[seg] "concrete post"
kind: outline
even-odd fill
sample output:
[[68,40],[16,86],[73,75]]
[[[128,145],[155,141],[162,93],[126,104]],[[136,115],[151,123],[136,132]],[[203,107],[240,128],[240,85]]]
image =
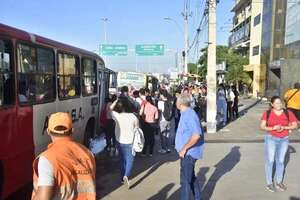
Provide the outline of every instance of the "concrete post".
[[207,132],[210,133],[216,133],[216,117],[217,113],[216,94],[216,0],[208,0],[208,5],[209,9],[208,16],[208,49],[207,70]]

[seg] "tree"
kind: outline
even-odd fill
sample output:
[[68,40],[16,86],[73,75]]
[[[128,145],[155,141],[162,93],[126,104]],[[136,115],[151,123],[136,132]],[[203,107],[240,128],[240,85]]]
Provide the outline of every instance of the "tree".
[[[217,55],[217,63],[221,63],[223,61],[227,62],[226,63],[227,73],[225,79],[226,77],[226,81],[236,84],[241,81],[244,82],[248,82],[250,78],[248,74],[247,73],[243,71],[243,66],[248,64],[248,59],[240,54],[234,50],[233,50],[226,46],[224,46],[218,45],[216,51]],[[198,61],[198,63],[202,66],[199,70],[199,75],[201,76],[201,80],[204,81],[207,74],[207,47],[201,50],[202,55],[200,57]]]
[[192,74],[197,74],[197,64],[193,63],[188,63],[188,72]]

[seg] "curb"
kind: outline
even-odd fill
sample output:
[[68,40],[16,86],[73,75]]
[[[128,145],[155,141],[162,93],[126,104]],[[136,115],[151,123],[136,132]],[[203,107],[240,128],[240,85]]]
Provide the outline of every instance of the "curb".
[[[205,143],[264,143],[264,139],[253,139],[255,140],[251,139],[214,139],[210,140],[205,140]],[[288,141],[290,142],[288,143],[300,143],[300,139],[292,139]]]

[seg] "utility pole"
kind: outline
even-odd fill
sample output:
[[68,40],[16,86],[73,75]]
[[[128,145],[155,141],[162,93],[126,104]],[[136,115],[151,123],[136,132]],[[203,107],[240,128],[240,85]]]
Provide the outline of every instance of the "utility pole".
[[182,14],[184,18],[184,52],[183,56],[184,60],[184,73],[187,74],[188,72],[188,67],[189,45],[189,25],[188,21],[191,14],[189,11],[189,4],[190,0],[185,0],[184,3],[184,12]]
[[216,104],[216,0],[207,0],[208,6],[208,48],[207,69],[207,132],[210,133],[216,133],[216,117],[217,113]]

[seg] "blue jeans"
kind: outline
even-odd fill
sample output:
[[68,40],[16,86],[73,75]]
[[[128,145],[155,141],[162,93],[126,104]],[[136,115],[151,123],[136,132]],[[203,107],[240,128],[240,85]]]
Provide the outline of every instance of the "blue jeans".
[[188,155],[186,155],[181,161],[180,181],[181,185],[181,200],[190,200],[190,191],[192,191],[195,200],[200,200],[201,198],[201,192],[199,184],[195,175],[194,169],[195,167],[196,159]]
[[130,144],[125,144],[117,143],[117,145],[119,152],[119,157],[120,165],[121,177],[127,176],[128,178],[131,174],[132,168],[133,167],[134,157],[132,154],[132,145]]
[[273,183],[272,173],[273,171],[273,164],[275,159],[276,165],[276,169],[275,178],[277,183],[281,183],[283,181],[284,167],[284,162],[289,143],[288,137],[280,138],[275,137],[271,135],[266,135],[265,138],[265,165],[266,181],[268,185]]

